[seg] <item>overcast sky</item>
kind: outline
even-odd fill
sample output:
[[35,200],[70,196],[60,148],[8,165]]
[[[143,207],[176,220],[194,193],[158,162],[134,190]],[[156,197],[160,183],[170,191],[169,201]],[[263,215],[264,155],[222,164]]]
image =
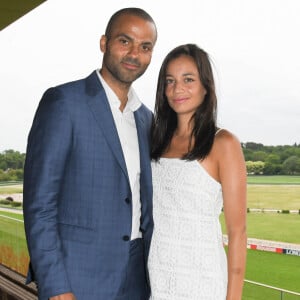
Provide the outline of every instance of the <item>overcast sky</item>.
[[214,67],[218,100],[218,126],[229,129],[243,142],[254,142],[266,145],[291,145],[300,142],[300,0],[182,0],[114,0],[105,2],[98,0],[49,0],[0,32],[0,83],[0,151],[11,149],[25,152],[27,137],[37,105],[43,93],[48,87],[85,77],[101,65],[102,55],[99,49],[99,40],[111,15],[120,8],[132,6],[141,7],[150,13],[156,22],[159,34],[151,64],[144,76],[135,82],[134,86],[142,101],[153,111],[157,76],[162,60],[171,49],[180,44],[187,43],[196,43],[210,54]]

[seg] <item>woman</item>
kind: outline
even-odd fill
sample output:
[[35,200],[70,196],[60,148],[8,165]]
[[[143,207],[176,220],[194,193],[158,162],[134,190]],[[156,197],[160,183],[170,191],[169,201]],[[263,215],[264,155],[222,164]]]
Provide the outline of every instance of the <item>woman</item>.
[[[153,201],[154,231],[152,239],[148,263],[152,295],[153,300],[163,299],[216,300],[241,300],[246,258],[246,169],[240,143],[234,135],[225,129],[218,129],[216,125],[216,110],[217,102],[212,70],[208,56],[204,51],[194,44],[187,44],[175,48],[166,56],[159,73],[152,138],[152,164],[154,196]],[[228,250],[227,259],[223,246],[222,234],[219,218],[223,206],[228,236]]]

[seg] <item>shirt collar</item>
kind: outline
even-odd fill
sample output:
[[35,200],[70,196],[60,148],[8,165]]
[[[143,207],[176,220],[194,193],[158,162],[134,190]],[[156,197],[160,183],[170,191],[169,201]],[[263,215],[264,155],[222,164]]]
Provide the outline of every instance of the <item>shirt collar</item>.
[[[119,109],[120,105],[120,101],[114,92],[106,82],[103,78],[100,73],[100,69],[97,69],[97,74],[100,81],[104,89],[108,99],[108,101],[111,107]],[[134,90],[131,86],[128,93],[128,100],[126,105],[123,111],[123,113],[125,113],[129,111],[133,112],[139,109],[141,105],[142,104]]]

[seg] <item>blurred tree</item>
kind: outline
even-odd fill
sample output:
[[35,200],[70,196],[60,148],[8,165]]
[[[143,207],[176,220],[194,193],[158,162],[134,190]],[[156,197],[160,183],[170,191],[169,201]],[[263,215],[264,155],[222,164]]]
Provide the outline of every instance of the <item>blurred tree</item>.
[[300,158],[296,156],[291,156],[288,158],[283,162],[282,169],[285,174],[294,175],[296,174],[300,174]]

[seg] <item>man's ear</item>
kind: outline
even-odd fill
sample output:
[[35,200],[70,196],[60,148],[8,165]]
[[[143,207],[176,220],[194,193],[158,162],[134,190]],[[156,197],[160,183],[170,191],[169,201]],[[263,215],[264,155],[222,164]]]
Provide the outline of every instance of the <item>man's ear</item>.
[[105,35],[102,35],[100,39],[100,48],[101,52],[105,53],[106,52],[106,48],[107,38]]

